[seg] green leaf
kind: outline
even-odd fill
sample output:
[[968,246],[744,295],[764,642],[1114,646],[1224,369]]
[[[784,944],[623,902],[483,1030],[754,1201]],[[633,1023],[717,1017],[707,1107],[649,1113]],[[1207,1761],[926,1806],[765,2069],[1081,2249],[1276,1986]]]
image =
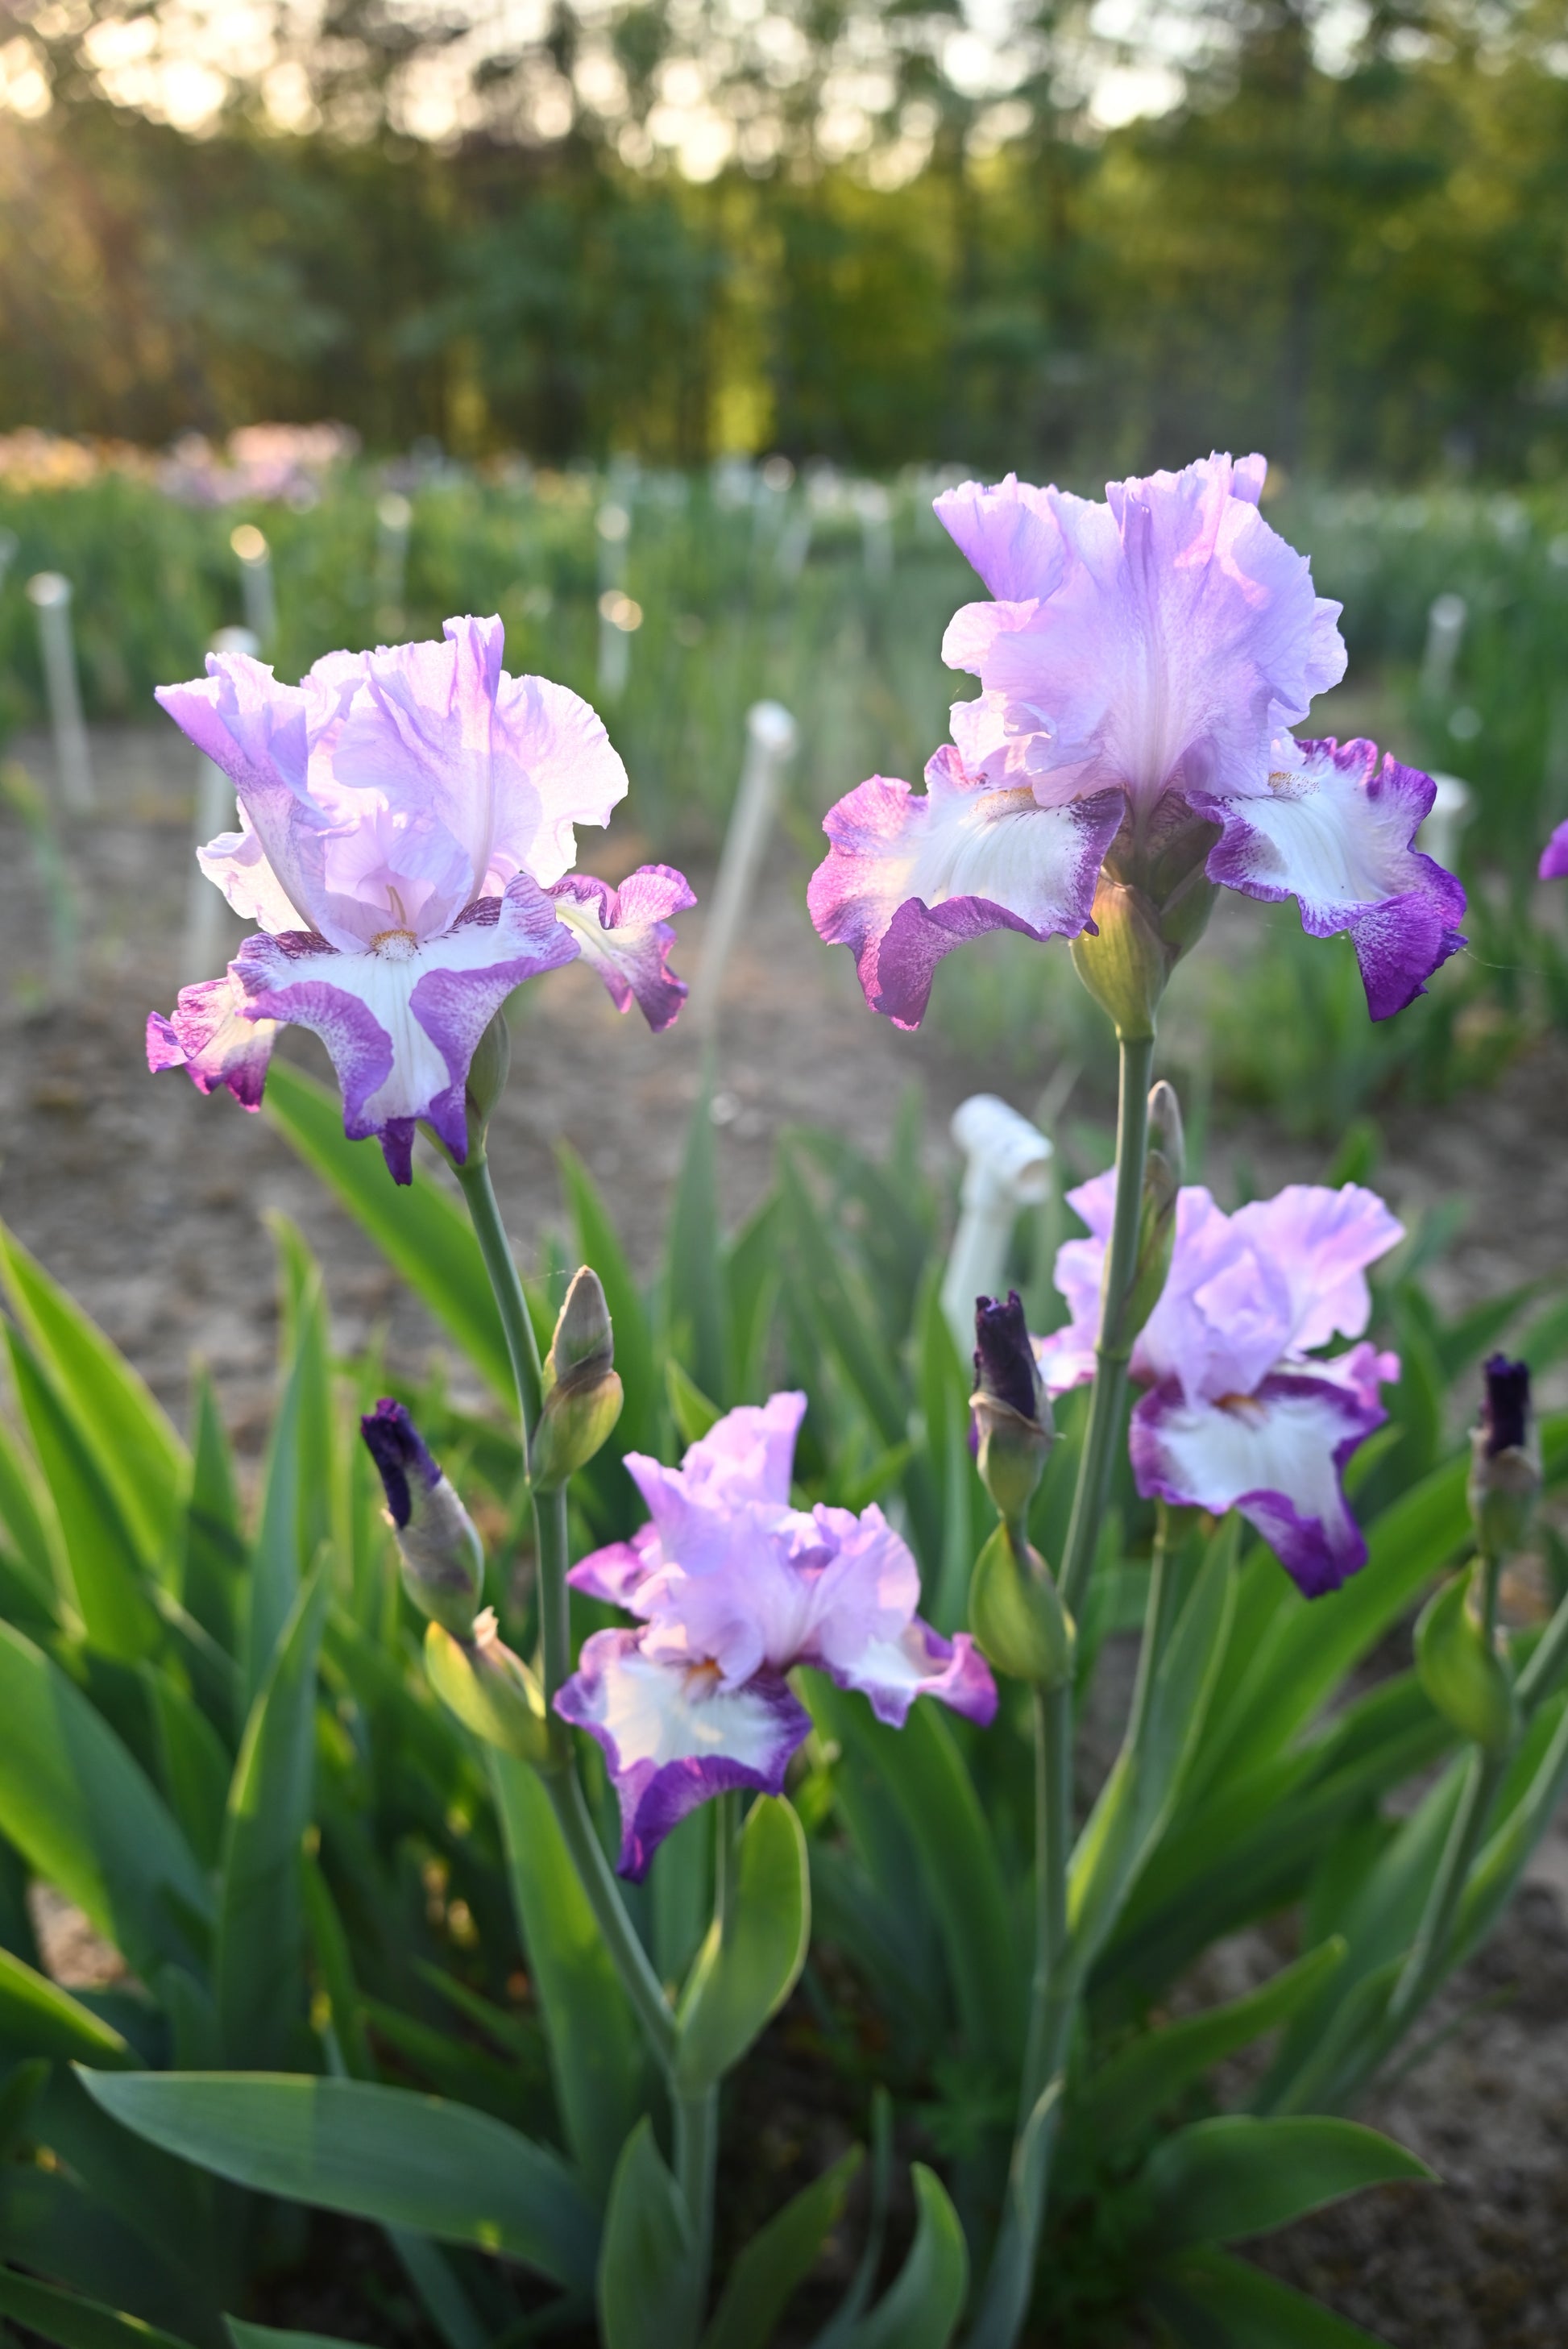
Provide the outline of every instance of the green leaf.
[[640,1289],[625,1257],[613,1222],[584,1164],[567,1143],[557,1143],[557,1159],[573,1220],[580,1257],[596,1272],[603,1288],[613,1328],[616,1369],[622,1378],[624,1398],[621,1418],[614,1440],[617,1449],[656,1454],[659,1447],[659,1388],[652,1334]]
[[1478,1948],[1505,1907],[1533,1848],[1549,1827],[1568,1781],[1568,1699],[1560,1697],[1541,1709],[1500,1799],[1497,1823],[1472,1869],[1462,1898],[1455,1936],[1456,1955],[1462,1956]]
[[343,2338],[273,2328],[244,2322],[231,2316],[224,2320],[235,2349],[349,2349]]
[[1373,2129],[1343,2119],[1319,2116],[1264,2118],[1229,2115],[1194,2124],[1164,2141],[1151,2157],[1132,2190],[1138,2230],[1150,2252],[1162,2255],[1195,2244],[1235,2240],[1268,2232],[1336,2199],[1367,2187],[1394,2182],[1432,2182],[1435,2174],[1413,2155]]
[[168,1672],[150,1664],[141,1668],[154,1729],[162,1788],[201,1866],[214,1868],[220,1857],[227,1793],[232,1768],[232,1757],[205,1714]]
[[707,1396],[672,1354],[665,1359],[665,1392],[676,1431],[683,1445],[693,1444],[707,1433],[722,1414],[720,1407]]
[[136,2068],[140,2060],[121,2034],[58,1985],[7,1951],[0,1950],[0,2044],[19,2052],[109,2068]]
[[721,1254],[722,1231],[717,1201],[715,1134],[711,1115],[712,1082],[710,1071],[694,1102],[682,1164],[669,1216],[665,1275],[665,1320],[671,1350],[678,1355],[704,1393],[721,1396],[727,1392],[726,1352],[727,1334]]
[[202,1364],[194,1372],[191,1413],[193,1448],[191,1487],[187,1517],[181,1596],[191,1615],[227,1654],[234,1655],[237,1645],[239,1584],[246,1564],[246,1551],[232,1458],[210,1373]]
[[303,1837],[310,1819],[314,1785],[315,1676],[325,1598],[325,1576],[319,1570],[298,1597],[266,1682],[253,1706],[229,1793],[219,1896],[213,1979],[222,2046],[230,2064],[258,2069],[277,2059],[302,2000],[303,1928],[300,1878]]
[[592,2194],[603,2196],[643,2102],[644,2056],[639,2029],[601,1934],[543,1785],[529,1764],[490,1748],[486,1757],[505,1847],[509,1878],[528,1968],[534,1982],[548,2043],[553,2085],[565,2136]]
[[329,1334],[321,1269],[302,1233],[287,1217],[273,1211],[265,1217],[278,1250],[281,1299],[279,1360],[291,1365],[297,1361],[302,1371],[298,1429],[299,1555],[310,1559],[331,1536],[334,1471],[334,1418]]
[[305,1162],[317,1173],[438,1320],[503,1403],[511,1403],[515,1392],[503,1332],[476,1240],[463,1209],[418,1164],[409,1186],[394,1186],[377,1151],[346,1140],[337,1096],[281,1059],[269,1071],[264,1111]]
[[179,1827],[134,1759],[83,1694],[52,1661],[12,1628],[0,1622],[0,1810],[6,1834],[41,1877],[59,1889],[145,1980],[165,1961],[192,1965],[211,1906],[209,1886]]
[[128,1526],[96,1457],[26,1340],[9,1323],[5,1330],[14,1384],[58,1518],[76,1599],[90,1643],[106,1656],[134,1663],[159,1645],[158,1616],[140,1578],[142,1562]]
[[308,1455],[315,1447],[305,1432],[318,1380],[309,1342],[293,1349],[271,1433],[263,1470],[260,1510],[249,1575],[249,1606],[242,1640],[242,1685],[239,1699],[246,1718],[267,1680],[284,1629],[294,1613],[307,1566],[301,1548],[304,1516],[304,1487]]
[[693,1969],[681,2005],[674,2077],[685,2093],[717,2083],[735,2065],[789,1994],[804,1964],[810,1936],[810,1878],[805,1836],[792,1806],[783,1797],[762,1795],[755,1802],[738,1837],[733,1861],[737,1879],[723,1919],[716,1918]]
[[839,1691],[820,1674],[805,1674],[810,1709],[824,1733],[861,1758],[890,1797],[915,1850],[942,1940],[959,2013],[972,2053],[1004,2068],[1016,2063],[1021,2047],[1024,2018],[1023,1982],[1011,1907],[996,1843],[954,1736],[931,1700],[917,1701],[901,1732],[875,1721],[863,1699]]
[[1091,2077],[1073,2122],[1075,2131],[1097,2147],[1114,2147],[1169,2107],[1181,2093],[1217,2063],[1286,2021],[1334,1975],[1346,1954],[1346,1941],[1338,1935],[1321,1943],[1245,1997],[1141,2035],[1116,2054]]
[[57,1554],[48,1520],[52,1513],[36,1465],[5,1423],[0,1421],[0,1519],[10,1536],[17,1562],[45,1614],[57,1619],[61,1593],[67,1581],[63,1560]]
[[511,2257],[564,2287],[588,2289],[594,2269],[598,2229],[593,2211],[561,2158],[490,2116],[437,2098],[361,2082],[281,2074],[82,2074],[95,2100],[125,2126],[164,2149],[242,2185],[294,2200]]
[[892,1366],[892,1351],[878,1328],[876,1312],[833,1243],[824,1218],[796,1162],[787,1149],[780,1156],[780,1192],[795,1268],[795,1296],[837,1361],[885,1446],[902,1441],[907,1433],[907,1406]]
[[1468,1571],[1449,1580],[1429,1601],[1416,1625],[1415,1650],[1419,1680],[1435,1709],[1464,1736],[1491,1752],[1501,1752],[1512,1739],[1517,1717],[1512,1688],[1507,1672],[1470,1603],[1479,1562]]
[[780,1204],[777,1191],[769,1193],[732,1237],[725,1256],[724,1278],[727,1304],[731,1382],[727,1402],[752,1400],[767,1390],[766,1360],[779,1279]]
[[190,1457],[170,1422],[140,1376],[67,1293],[52,1279],[5,1226],[0,1224],[0,1288],[105,1478],[146,1566],[157,1572],[174,1562],[175,1536],[190,1478]]
[[[1198,2349],[1387,2349],[1387,2344],[1243,2261],[1218,2251],[1197,2251],[1174,2260],[1154,2288],[1153,2302],[1181,2340]],[[1198,2312],[1199,2324],[1190,2323],[1191,2310]]]
[[189,2344],[135,2317],[18,2274],[8,2268],[0,2268],[0,2313],[63,2349],[189,2349]]
[[689,2349],[696,2335],[699,2289],[691,2223],[684,2198],[657,2150],[650,2118],[643,2117],[628,2137],[612,2182],[598,2268],[597,2296],[602,2349]]
[[847,2349],[947,2349],[962,2313],[968,2288],[969,2261],[964,2232],[949,2198],[935,2174],[916,2163],[910,2170],[916,2195],[917,2226],[913,2243],[895,2282],[848,2337]]
[[744,2247],[732,2265],[716,2313],[702,2336],[701,2349],[764,2349],[790,2298],[814,2268],[826,2238],[841,2218],[849,2191],[864,2157],[857,2146],[824,2174],[797,2194]]

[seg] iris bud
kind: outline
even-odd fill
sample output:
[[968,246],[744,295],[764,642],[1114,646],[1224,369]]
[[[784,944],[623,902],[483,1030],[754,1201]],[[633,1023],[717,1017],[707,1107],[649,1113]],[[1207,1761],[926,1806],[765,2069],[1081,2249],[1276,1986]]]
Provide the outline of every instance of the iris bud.
[[1516,1701],[1509,1674],[1481,1617],[1476,1585],[1488,1569],[1479,1561],[1440,1587],[1423,1610],[1416,1626],[1415,1645],[1418,1677],[1433,1707],[1465,1736],[1492,1754],[1506,1750],[1517,1724]]
[[1471,1433],[1471,1462],[1467,1494],[1479,1547],[1484,1557],[1496,1560],[1521,1547],[1529,1538],[1542,1481],[1540,1447],[1531,1407],[1529,1366],[1523,1361],[1511,1361],[1499,1352],[1485,1363],[1480,1423]]
[[577,1271],[567,1294],[542,1372],[542,1405],[531,1452],[530,1473],[536,1490],[548,1491],[560,1485],[595,1455],[618,1421],[624,1399],[622,1381],[614,1368],[613,1330],[602,1284],[590,1267]]
[[1160,936],[1157,909],[1140,888],[1111,880],[1102,872],[1093,903],[1094,933],[1085,930],[1070,941],[1070,956],[1080,980],[1112,1019],[1119,1041],[1151,1039],[1155,1032],[1155,1016],[1176,958]]
[[1075,1629],[1047,1565],[1032,1546],[1017,1547],[1006,1522],[997,1526],[979,1554],[972,1577],[969,1599],[969,1624],[978,1644],[995,1670],[1047,1689],[1061,1688],[1072,1677],[1076,1647]]
[[1184,1169],[1184,1140],[1179,1100],[1171,1083],[1161,1079],[1151,1088],[1149,1098],[1148,1147],[1140,1212],[1139,1248],[1133,1282],[1122,1317],[1121,1340],[1130,1347],[1159,1303],[1168,1276],[1174,1243],[1178,1204]]
[[504,1091],[510,1071],[511,1052],[510,1031],[502,1010],[497,1010],[481,1035],[469,1066],[465,1090],[469,1159],[482,1156],[488,1123]]
[[438,1620],[428,1625],[425,1644],[426,1666],[431,1684],[450,1711],[484,1742],[542,1768],[551,1759],[551,1734],[543,1692],[535,1673],[501,1640],[494,1610],[487,1608],[473,1622],[469,1639],[456,1637]]
[[405,1406],[384,1398],[361,1421],[362,1435],[381,1475],[391,1525],[397,1543],[405,1588],[418,1609],[460,1637],[468,1633],[482,1590],[484,1561],[480,1537],[459,1497],[423,1443]]
[[1005,1301],[981,1297],[975,1303],[975,1391],[970,1398],[977,1441],[977,1465],[981,1478],[1005,1522],[1021,1522],[1038,1484],[1055,1435],[1049,1404],[1026,1329],[1023,1306],[1016,1290]]

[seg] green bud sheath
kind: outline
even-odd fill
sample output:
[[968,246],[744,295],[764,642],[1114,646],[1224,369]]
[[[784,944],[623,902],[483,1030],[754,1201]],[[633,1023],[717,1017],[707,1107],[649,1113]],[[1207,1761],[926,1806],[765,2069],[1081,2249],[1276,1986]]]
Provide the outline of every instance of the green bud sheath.
[[498,1010],[483,1031],[470,1064],[464,1092],[470,1156],[483,1154],[487,1126],[506,1086],[510,1070],[511,1052],[510,1033],[503,1013]]
[[624,1400],[621,1381],[614,1368],[613,1329],[602,1284],[591,1268],[583,1266],[573,1276],[542,1371],[542,1407],[531,1450],[529,1474],[537,1491],[557,1488],[596,1454],[617,1422]]
[[428,1627],[425,1643],[426,1667],[432,1685],[447,1707],[482,1741],[542,1769],[551,1762],[551,1739],[542,1691],[531,1671],[500,1640],[494,1611],[487,1609],[472,1624],[472,1638],[464,1640],[434,1620]]
[[981,1550],[970,1582],[969,1625],[980,1647],[996,1671],[1049,1690],[1064,1686],[1071,1679],[1076,1654],[1076,1631],[1045,1562],[1031,1547],[1021,1562],[1006,1525],[999,1524]]
[[1486,1569],[1478,1562],[1443,1585],[1429,1602],[1418,1621],[1415,1638],[1417,1671],[1423,1688],[1436,1710],[1467,1738],[1491,1753],[1504,1751],[1514,1734],[1518,1716],[1513,1691],[1505,1668],[1470,1601],[1477,1574]]

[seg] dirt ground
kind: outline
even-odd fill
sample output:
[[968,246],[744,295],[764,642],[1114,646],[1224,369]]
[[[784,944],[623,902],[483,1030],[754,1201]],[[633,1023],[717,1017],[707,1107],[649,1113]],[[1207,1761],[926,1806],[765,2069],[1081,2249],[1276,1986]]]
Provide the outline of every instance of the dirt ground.
[[[325,1263],[336,1340],[348,1350],[386,1324],[394,1354],[412,1363],[431,1341],[425,1318],[264,1119],[197,1094],[178,1072],[150,1079],[140,1049],[146,1010],[171,1004],[180,971],[191,833],[191,757],[171,735],[103,732],[93,740],[101,812],[64,841],[82,940],[75,999],[50,1000],[50,933],[33,843],[12,807],[0,809],[0,1214],[126,1350],[180,1417],[193,1352],[207,1358],[240,1443],[256,1450],[270,1406],[275,1325],[270,1210],[294,1217]],[[1440,2171],[1440,2189],[1371,2194],[1277,2239],[1267,2262],[1405,2349],[1561,2349],[1568,2331],[1568,1839],[1550,1838],[1507,1925],[1449,1998],[1458,2026],[1431,2060],[1369,2113]],[[883,1149],[910,1081],[923,1089],[927,1163],[951,1164],[946,1121],[966,1093],[992,1087],[1030,1102],[938,1030],[905,1038],[864,1011],[846,955],[820,947],[804,915],[804,862],[780,839],[730,970],[718,1050],[721,1185],[727,1218],[739,1216],[764,1191],[779,1130],[802,1120],[835,1127],[861,1144]],[[619,1019],[589,973],[572,968],[539,982],[515,1034],[512,1082],[490,1138],[508,1225],[525,1253],[561,1212],[553,1149],[565,1137],[593,1169],[638,1265],[651,1269],[699,1074],[699,1043],[689,1029],[651,1039],[637,1018]],[[1459,1305],[1561,1267],[1568,1257],[1568,1052],[1549,1045],[1505,1071],[1494,1090],[1440,1112],[1391,1116],[1378,1184],[1398,1209],[1463,1196],[1472,1213],[1440,1276],[1445,1304]],[[1210,1174],[1222,1195],[1227,1154],[1243,1153],[1260,1190],[1317,1174],[1317,1161],[1254,1124],[1219,1137]],[[654,852],[622,825],[610,844],[585,834],[583,864],[611,877]],[[677,968],[696,970],[702,941],[701,913],[682,918]],[[52,776],[46,744],[21,740],[11,750],[44,783]]]

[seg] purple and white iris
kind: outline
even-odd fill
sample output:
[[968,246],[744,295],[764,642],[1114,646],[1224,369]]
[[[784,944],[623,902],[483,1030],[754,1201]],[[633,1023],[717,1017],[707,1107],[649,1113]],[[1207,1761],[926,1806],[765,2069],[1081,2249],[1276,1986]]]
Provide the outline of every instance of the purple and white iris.
[[[1315,1351],[1337,1336],[1359,1340],[1371,1313],[1366,1268],[1402,1238],[1402,1226],[1371,1191],[1349,1184],[1338,1190],[1298,1185],[1225,1216],[1204,1187],[1183,1186],[1178,1197],[1175,1248],[1163,1293],[1133,1348],[1130,1376],[1148,1390],[1132,1411],[1130,1449],[1138,1489],[1145,1496],[1221,1514],[1235,1506],[1267,1540],[1306,1597],[1335,1589],[1366,1562],[1366,1544],[1347,1506],[1341,1479],[1347,1458],[1385,1418],[1378,1386],[1398,1378],[1398,1359],[1363,1341],[1326,1360]],[[1104,1258],[1113,1216],[1115,1177],[1108,1172],[1068,1195],[1090,1237],[1064,1244],[1057,1256],[1055,1283],[1072,1309],[1068,1325],[1035,1344],[1048,1391],[1057,1394],[1093,1377]]]
[[809,904],[820,936],[851,947],[868,1002],[905,1029],[919,1025],[938,959],[967,937],[1005,927],[1041,939],[1089,932],[1102,866],[1161,899],[1206,856],[1207,879],[1263,899],[1297,898],[1310,934],[1351,933],[1375,1019],[1402,1009],[1460,944],[1461,886],[1411,843],[1434,796],[1433,781],[1362,742],[1296,741],[1288,730],[1346,668],[1336,604],[1315,595],[1309,566],[1259,514],[1265,460],[1214,455],[1184,470],[1109,485],[1105,504],[1007,479],[992,488],[967,483],[938,497],[934,510],[995,600],[965,605],[948,626],[944,660],[980,678],[979,698],[953,707],[953,740],[931,760],[924,798],[903,781],[872,777],[835,805],[824,822],[831,849],[811,881]]
[[1538,878],[1544,880],[1568,876],[1568,821],[1556,827],[1541,856],[1538,870]]
[[203,1092],[225,1085],[247,1110],[258,1107],[278,1024],[299,1023],[323,1039],[340,1081],[349,1137],[377,1136],[396,1180],[407,1182],[415,1123],[427,1120],[459,1162],[467,1153],[464,1087],[475,1046],[508,994],[524,980],[582,957],[594,967],[622,1011],[635,999],[655,1030],[673,1021],[686,988],[666,968],[674,936],[666,917],[696,902],[682,874],[662,865],[640,868],[618,889],[573,872],[576,823],[604,824],[628,788],[625,771],[594,710],[563,686],[504,672],[502,622],[465,617],[447,621],[444,641],[326,656],[294,688],[246,655],[210,654],[206,678],[160,689],[159,702],[235,783],[241,828],[199,851],[201,864],[237,912],[259,924],[222,978],[182,989],[173,1016],[149,1019],[150,1066],[184,1066]]
[[556,1712],[596,1739],[604,1751],[621,1806],[620,1873],[640,1880],[661,1840],[693,1808],[727,1788],[777,1793],[811,1722],[785,1677],[797,1662],[820,1668],[841,1687],[864,1692],[879,1720],[902,1727],[917,1695],[933,1695],[984,1725],[994,1717],[997,1697],[989,1669],[966,1633],[946,1640],[918,1617],[919,1573],[908,1547],[874,1505],[859,1514],[820,1505],[808,1513],[789,1506],[791,1463],[806,1397],[786,1392],[729,1413],[687,1451],[678,1470],[633,1453],[625,1460],[652,1516],[629,1543],[614,1544],[580,1561],[568,1577],[575,1587],[640,1618],[640,1629],[600,1630],[583,1644],[578,1670],[556,1695]]

